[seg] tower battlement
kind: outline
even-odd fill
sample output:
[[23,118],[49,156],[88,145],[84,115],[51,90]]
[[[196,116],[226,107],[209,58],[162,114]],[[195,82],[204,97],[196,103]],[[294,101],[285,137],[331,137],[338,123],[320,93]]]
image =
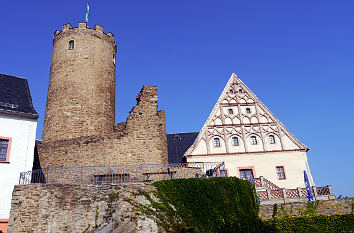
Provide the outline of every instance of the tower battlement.
[[103,32],[103,26],[99,25],[96,24],[94,28],[91,28],[87,27],[87,22],[79,22],[77,27],[74,28],[71,24],[64,24],[61,31],[57,30],[54,33],[54,40],[61,38],[62,34],[69,33],[82,32],[82,30],[85,30],[93,35],[98,35],[96,36],[102,37],[103,36],[112,41],[114,41],[114,37],[113,33],[110,32],[106,33]]

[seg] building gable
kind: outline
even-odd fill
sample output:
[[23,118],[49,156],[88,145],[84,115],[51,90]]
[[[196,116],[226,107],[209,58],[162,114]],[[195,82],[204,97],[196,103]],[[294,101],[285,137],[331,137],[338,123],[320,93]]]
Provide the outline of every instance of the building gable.
[[201,155],[224,154],[275,151],[308,150],[308,148],[297,139],[290,132],[260,100],[256,96],[236,75],[232,74],[228,82],[208,118],[201,131],[191,147],[186,151],[185,156]]

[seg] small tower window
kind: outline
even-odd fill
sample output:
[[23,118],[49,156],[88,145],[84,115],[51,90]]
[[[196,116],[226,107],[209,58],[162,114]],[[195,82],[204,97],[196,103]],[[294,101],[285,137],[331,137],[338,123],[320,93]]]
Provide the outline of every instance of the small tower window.
[[116,56],[117,55],[113,54],[113,64],[116,64]]
[[73,50],[74,48],[74,42],[72,39],[70,42],[69,40],[68,50]]
[[238,138],[237,137],[233,137],[232,140],[233,140],[233,144],[234,146],[238,146],[239,145]]
[[251,109],[250,108],[246,108],[246,113],[249,114],[251,113]]
[[220,147],[220,139],[218,138],[214,138],[214,147]]
[[228,114],[232,115],[233,113],[233,109],[228,109]]
[[252,146],[253,145],[257,145],[257,140],[256,136],[251,136],[250,138]]
[[274,135],[269,135],[269,140],[270,144],[275,144],[275,139]]

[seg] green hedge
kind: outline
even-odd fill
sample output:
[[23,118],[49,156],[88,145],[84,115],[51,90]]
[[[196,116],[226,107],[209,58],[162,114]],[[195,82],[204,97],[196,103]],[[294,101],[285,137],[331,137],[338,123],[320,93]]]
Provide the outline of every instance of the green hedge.
[[322,233],[326,232],[330,233],[335,232],[354,232],[354,214],[346,214],[344,215],[336,215],[328,216],[320,215],[312,217],[295,217],[276,220],[272,220],[267,222],[268,230],[272,229],[272,231],[277,232],[299,232],[304,233],[308,232],[315,233]]
[[233,177],[228,178],[189,179],[157,181],[153,183],[157,191],[157,195],[159,199],[172,205],[185,228],[181,229],[174,229],[171,231],[184,231],[188,232],[262,232],[265,226],[263,222],[259,219],[258,214],[259,208],[255,196],[254,187],[249,182]]
[[326,216],[321,215],[317,216],[295,217],[290,217],[272,220],[264,222],[258,216],[259,208],[255,196],[254,186],[248,182],[234,177],[228,178],[186,179],[157,181],[153,183],[156,189],[152,191],[141,191],[135,195],[143,195],[150,200],[150,204],[141,204],[130,201],[140,213],[151,217],[168,232],[232,233],[237,232],[299,232],[304,233],[311,232],[354,232],[354,214]]

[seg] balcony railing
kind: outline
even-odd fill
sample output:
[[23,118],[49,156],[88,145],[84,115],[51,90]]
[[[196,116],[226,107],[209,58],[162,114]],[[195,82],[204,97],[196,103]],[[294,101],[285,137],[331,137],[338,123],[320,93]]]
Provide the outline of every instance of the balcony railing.
[[131,182],[140,182],[172,179],[189,178],[218,177],[225,176],[225,166],[223,162],[219,163],[215,162],[216,163],[189,163],[167,164],[154,164],[132,165],[91,166],[79,167],[53,167],[20,173],[19,185],[34,183],[57,184],[71,184],[75,185],[90,184],[94,184],[98,185],[103,184],[115,184]]

